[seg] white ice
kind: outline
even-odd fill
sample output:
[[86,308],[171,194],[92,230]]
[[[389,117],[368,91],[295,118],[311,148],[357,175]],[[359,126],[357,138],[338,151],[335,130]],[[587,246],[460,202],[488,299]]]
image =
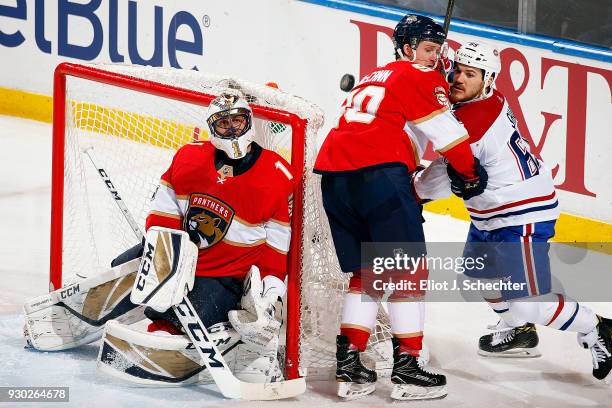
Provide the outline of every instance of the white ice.
[[[0,116],[0,231],[2,235],[0,249],[0,386],[70,386],[70,407],[178,407],[234,405],[304,407],[337,406],[334,382],[310,381],[307,392],[295,400],[265,403],[224,400],[213,385],[172,388],[145,388],[128,385],[98,373],[95,364],[97,344],[67,352],[45,353],[23,350],[21,305],[27,298],[45,293],[48,289],[51,166],[51,125],[38,122]],[[475,303],[435,303],[427,305],[426,339],[431,351],[433,365],[447,374],[449,395],[443,400],[405,403],[412,407],[540,407],[544,408],[573,407],[612,407],[612,388],[596,383],[590,373],[592,368],[590,354],[577,346],[575,334],[539,327],[541,358],[517,360],[484,359],[476,355],[477,339],[496,318],[486,305]],[[461,242],[465,237],[468,224],[445,216],[426,214],[426,233],[429,240]],[[366,406],[399,405],[389,400],[390,384],[382,380],[375,394],[359,401],[346,403],[342,406]],[[597,311],[608,316],[612,315],[612,303],[590,305]],[[21,403],[15,406],[37,406],[41,404]]]

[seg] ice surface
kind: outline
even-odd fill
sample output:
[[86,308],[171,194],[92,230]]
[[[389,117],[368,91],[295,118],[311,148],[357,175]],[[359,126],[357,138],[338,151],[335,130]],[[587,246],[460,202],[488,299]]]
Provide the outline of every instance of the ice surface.
[[[49,124],[0,116],[0,234],[0,362],[0,386],[70,386],[70,403],[63,405],[78,407],[182,407],[211,406],[338,407],[334,382],[317,381],[309,382],[307,393],[293,400],[265,403],[224,400],[213,385],[172,388],[139,387],[126,384],[97,372],[95,362],[97,344],[89,345],[73,351],[48,353],[23,350],[21,305],[26,298],[46,293],[48,286],[51,155],[51,128]],[[588,351],[578,348],[574,334],[539,328],[543,357],[535,359],[484,359],[476,355],[477,338],[485,332],[486,325],[497,320],[485,304],[436,303],[427,305],[426,340],[431,351],[433,365],[442,369],[448,376],[449,396],[442,400],[404,403],[412,407],[543,407],[612,407],[612,388],[597,384],[591,377],[591,359]],[[425,227],[428,241],[461,241],[465,238],[468,224],[445,216],[427,214]],[[388,398],[391,386],[388,380],[381,380],[375,395],[341,406],[399,406]],[[597,311],[608,316],[612,315],[612,303],[590,305]],[[18,407],[41,406],[37,404],[18,403]]]

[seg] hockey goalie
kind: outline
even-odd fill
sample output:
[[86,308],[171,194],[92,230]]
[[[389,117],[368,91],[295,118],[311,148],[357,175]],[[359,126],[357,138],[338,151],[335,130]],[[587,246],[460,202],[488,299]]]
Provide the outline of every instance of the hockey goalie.
[[[142,384],[183,384],[210,380],[219,364],[231,370],[240,380],[252,383],[270,383],[283,380],[278,354],[287,259],[290,241],[289,204],[294,182],[288,163],[275,152],[264,149],[254,142],[253,115],[249,106],[239,94],[222,94],[211,103],[206,117],[211,139],[190,143],[177,150],[170,166],[162,176],[147,219],[143,243],[123,253],[113,261],[113,268],[44,296],[29,301],[25,306],[26,323],[24,333],[28,346],[40,350],[65,350],[102,338],[97,365],[105,372]],[[220,351],[221,357],[214,355],[212,349]],[[204,327],[194,331],[198,323]]]

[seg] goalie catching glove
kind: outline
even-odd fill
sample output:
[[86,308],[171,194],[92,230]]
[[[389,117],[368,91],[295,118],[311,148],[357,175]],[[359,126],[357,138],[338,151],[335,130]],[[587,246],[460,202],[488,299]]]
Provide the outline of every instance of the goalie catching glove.
[[229,312],[228,317],[231,324],[240,335],[243,342],[257,349],[265,349],[276,350],[278,346],[278,341],[282,320],[282,299],[286,290],[286,284],[275,276],[269,275],[261,279],[259,269],[253,266],[244,284],[244,292],[241,302],[241,310],[234,310]]

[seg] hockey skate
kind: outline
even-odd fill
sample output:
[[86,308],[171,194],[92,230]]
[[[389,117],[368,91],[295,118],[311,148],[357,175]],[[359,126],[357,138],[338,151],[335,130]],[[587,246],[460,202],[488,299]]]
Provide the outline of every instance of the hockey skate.
[[391,398],[397,400],[413,400],[441,398],[447,396],[446,379],[444,375],[435,373],[430,371],[426,368],[423,360],[418,356],[414,356],[408,353],[400,353],[399,346],[399,342],[393,337],[393,344],[394,364],[391,376],[391,380],[394,385],[391,394]]
[[480,337],[478,354],[482,356],[489,357],[518,358],[530,358],[542,356],[537,347],[539,340],[534,324],[529,323],[513,328],[504,328],[493,333]]
[[377,375],[375,371],[367,368],[361,363],[359,350],[350,348],[350,344],[347,336],[337,335],[337,350],[336,355],[337,361],[336,380],[338,383],[338,388],[337,395],[348,400],[359,398],[365,396],[374,392]]
[[594,330],[587,334],[578,334],[578,342],[585,348],[590,349],[592,355],[593,369],[592,374],[597,379],[603,381],[607,384],[612,384],[612,319],[608,319],[597,315],[598,323]]

